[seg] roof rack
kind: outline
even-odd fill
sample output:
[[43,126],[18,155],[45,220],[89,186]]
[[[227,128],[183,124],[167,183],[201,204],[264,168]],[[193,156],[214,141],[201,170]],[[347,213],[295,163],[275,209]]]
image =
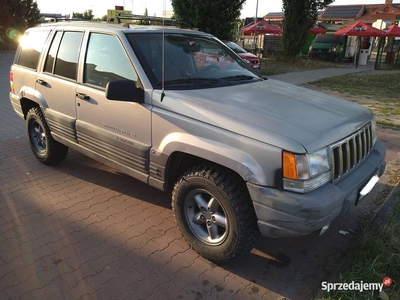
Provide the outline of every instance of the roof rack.
[[83,19],[79,18],[66,18],[65,16],[61,16],[53,15],[48,14],[48,15],[42,17],[46,19],[47,18],[46,22],[43,23],[55,23],[61,21],[84,21]]
[[157,25],[173,26],[176,26],[180,28],[183,28],[192,29],[192,28],[188,23],[184,22],[177,21],[176,19],[159,17],[152,16],[148,16],[132,14],[118,14],[118,16],[108,18],[106,23],[115,23],[120,24],[122,19],[123,20],[141,21],[145,21],[150,22],[150,25],[156,25],[155,22],[159,23],[161,23]]

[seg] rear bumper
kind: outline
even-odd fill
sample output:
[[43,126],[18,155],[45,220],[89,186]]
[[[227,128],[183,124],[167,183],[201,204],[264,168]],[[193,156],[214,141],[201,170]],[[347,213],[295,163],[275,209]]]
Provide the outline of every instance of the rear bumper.
[[359,195],[360,190],[365,186],[374,175],[381,176],[384,172],[386,164],[384,160],[386,151],[385,145],[378,141],[366,160],[351,174],[337,184],[329,183],[314,191],[306,194],[301,194],[279,190],[272,188],[259,186],[249,183],[247,185],[258,219],[259,228],[262,235],[272,237],[291,237],[305,235],[320,229],[324,226],[327,225],[339,215],[348,213],[355,205]]
[[22,118],[24,118],[23,109],[22,111],[21,102],[19,96],[15,94],[10,92],[9,95],[10,101],[13,108],[16,113]]

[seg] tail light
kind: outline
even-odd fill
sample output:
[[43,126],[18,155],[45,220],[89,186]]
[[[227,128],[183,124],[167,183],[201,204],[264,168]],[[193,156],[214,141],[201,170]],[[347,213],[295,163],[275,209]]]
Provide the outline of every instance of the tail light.
[[15,93],[15,91],[13,79],[13,73],[10,69],[10,88],[12,93]]

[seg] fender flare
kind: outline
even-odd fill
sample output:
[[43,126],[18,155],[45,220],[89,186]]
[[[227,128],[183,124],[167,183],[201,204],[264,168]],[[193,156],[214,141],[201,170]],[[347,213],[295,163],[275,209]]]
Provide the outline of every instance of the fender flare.
[[178,152],[189,154],[215,163],[223,166],[239,174],[244,181],[262,185],[268,185],[267,177],[263,170],[256,160],[250,155],[242,150],[220,142],[184,133],[175,132],[168,135],[161,141],[158,151],[170,158],[173,153]]

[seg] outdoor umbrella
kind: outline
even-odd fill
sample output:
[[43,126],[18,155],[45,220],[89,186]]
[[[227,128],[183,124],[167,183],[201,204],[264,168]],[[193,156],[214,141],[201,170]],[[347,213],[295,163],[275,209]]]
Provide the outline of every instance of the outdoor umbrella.
[[324,34],[328,31],[326,29],[321,26],[315,24],[309,31],[310,34]]
[[383,36],[383,31],[377,29],[360,21],[358,22],[353,24],[345,27],[335,32],[334,35],[339,36],[357,36],[358,38],[358,44],[356,54],[357,52],[356,59],[356,69],[358,66],[358,60],[361,48],[360,46],[361,44],[361,37],[379,37]]
[[345,27],[339,30],[334,33],[336,36],[349,36],[368,37],[379,37],[383,35],[382,31],[375,28],[360,21],[356,23]]
[[241,32],[244,34],[281,34],[282,30],[282,29],[276,26],[270,24],[263,20],[260,21],[254,24],[251,24],[243,28],[242,28]]
[[[396,37],[400,37],[400,27],[395,24],[393,24],[389,26],[382,30],[384,33],[383,37],[386,37],[394,39]],[[394,61],[396,54],[393,50],[394,44],[392,41],[391,46],[392,44],[391,50],[387,52],[386,57],[388,59],[388,63],[390,61]],[[397,50],[397,55],[396,64],[399,59],[399,50]],[[378,55],[381,49],[381,46],[383,46],[383,44],[379,44],[378,53]],[[389,55],[393,55],[391,59]],[[383,43],[383,38],[382,41]]]
[[400,27],[395,24],[393,24],[382,30],[384,32],[383,36],[386,37],[400,37]]

